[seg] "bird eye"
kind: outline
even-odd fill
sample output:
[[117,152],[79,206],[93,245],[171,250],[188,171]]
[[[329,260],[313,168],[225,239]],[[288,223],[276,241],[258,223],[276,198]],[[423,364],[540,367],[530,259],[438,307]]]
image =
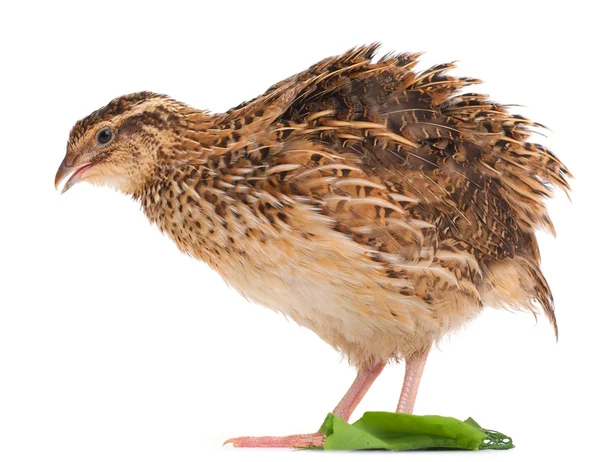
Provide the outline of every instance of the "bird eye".
[[113,131],[109,128],[104,128],[97,132],[96,139],[99,145],[106,145],[111,142],[114,137],[114,135]]

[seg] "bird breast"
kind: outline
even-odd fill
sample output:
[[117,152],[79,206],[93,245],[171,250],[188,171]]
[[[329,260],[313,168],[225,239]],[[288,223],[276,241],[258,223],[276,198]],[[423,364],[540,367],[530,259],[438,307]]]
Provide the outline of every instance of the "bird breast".
[[425,347],[479,312],[479,302],[457,291],[445,295],[444,301],[428,300],[413,292],[415,281],[395,275],[391,277],[385,264],[373,257],[373,251],[334,229],[332,219],[323,215],[309,203],[296,202],[271,210],[278,220],[269,219],[269,214],[257,213],[260,204],[253,207],[227,199],[228,195],[206,184],[190,183],[190,176],[202,177],[201,168],[193,176],[190,170],[181,173],[178,180],[172,180],[168,191],[157,191],[143,200],[144,209],[152,221],[177,244],[181,251],[207,263],[220,274],[227,283],[248,299],[283,314],[300,325],[310,329],[356,364],[407,356]]

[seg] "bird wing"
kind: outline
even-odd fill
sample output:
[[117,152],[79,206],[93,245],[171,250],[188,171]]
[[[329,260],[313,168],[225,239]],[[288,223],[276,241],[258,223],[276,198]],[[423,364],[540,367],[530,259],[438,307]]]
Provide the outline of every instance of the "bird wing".
[[550,196],[552,185],[567,190],[568,169],[544,146],[526,141],[533,129],[541,126],[521,116],[511,114],[505,106],[489,101],[486,95],[460,92],[465,86],[480,82],[475,79],[448,76],[446,72],[454,67],[453,63],[438,65],[421,72],[413,71],[419,54],[387,55],[377,62],[372,61],[379,45],[371,45],[354,49],[340,56],[324,60],[305,71],[272,87],[263,97],[236,110],[243,112],[254,112],[254,105],[265,107],[264,97],[278,102],[269,117],[270,126],[289,128],[287,133],[282,130],[278,141],[300,139],[351,159],[366,173],[365,179],[378,181],[385,186],[384,199],[408,213],[412,218],[435,226],[438,240],[473,254],[479,259],[501,259],[514,257],[521,249],[538,258],[533,230],[539,226],[554,231],[543,200]]

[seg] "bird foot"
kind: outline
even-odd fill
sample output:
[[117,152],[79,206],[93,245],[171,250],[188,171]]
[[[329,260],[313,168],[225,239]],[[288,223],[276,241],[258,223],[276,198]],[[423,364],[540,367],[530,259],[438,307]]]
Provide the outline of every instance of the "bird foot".
[[321,432],[317,432],[310,434],[303,434],[275,437],[268,436],[264,437],[241,437],[228,439],[222,445],[231,444],[235,447],[258,448],[297,448],[318,447],[322,447],[324,442],[325,437]]

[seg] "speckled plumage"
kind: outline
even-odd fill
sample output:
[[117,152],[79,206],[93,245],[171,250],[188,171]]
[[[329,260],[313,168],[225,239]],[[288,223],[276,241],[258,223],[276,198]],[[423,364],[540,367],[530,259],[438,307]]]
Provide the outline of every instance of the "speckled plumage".
[[[75,125],[63,167],[92,162],[82,179],[100,184],[110,184],[139,200],[146,215],[186,253],[207,263],[246,297],[283,314],[314,331],[359,366],[418,355],[443,336],[478,315],[484,305],[535,310],[538,303],[557,329],[551,292],[541,272],[535,229],[553,230],[545,204],[554,187],[568,190],[569,171],[547,148],[528,141],[531,129],[540,126],[479,94],[461,91],[478,80],[448,76],[452,64],[439,65],[421,72],[412,71],[419,55],[403,54],[371,60],[378,46],[361,47],[321,62],[271,87],[266,93],[223,114],[210,115],[158,94],[139,93],[119,98]],[[115,141],[103,149],[94,147],[94,134],[105,125],[115,131]]]

